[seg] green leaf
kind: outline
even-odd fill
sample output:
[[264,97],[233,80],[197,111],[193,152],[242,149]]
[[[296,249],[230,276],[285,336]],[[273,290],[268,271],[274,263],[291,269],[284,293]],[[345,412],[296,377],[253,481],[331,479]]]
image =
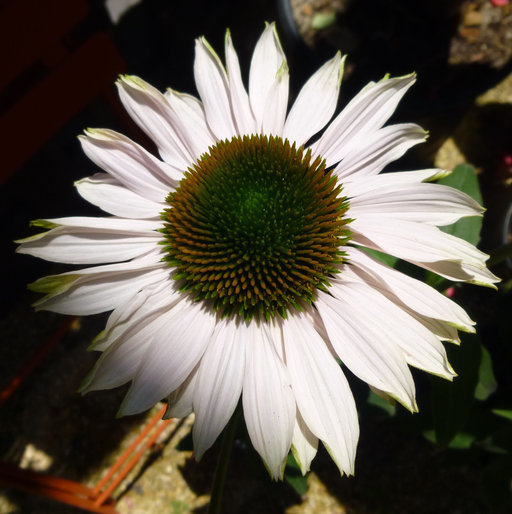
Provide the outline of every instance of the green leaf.
[[486,400],[490,395],[496,391],[497,387],[497,383],[493,372],[492,361],[490,354],[486,348],[482,344],[481,348],[482,354],[479,369],[479,380],[475,390],[475,398],[481,401]]
[[[452,440],[449,442],[448,447],[454,449],[467,449],[471,447],[476,438],[473,434],[466,433],[464,432],[460,432],[454,436]],[[427,430],[422,433],[426,439],[433,444],[439,444],[436,438],[436,434],[435,430]]]
[[385,411],[389,416],[394,416],[396,412],[396,406],[386,399],[378,395],[370,389],[369,394],[367,399],[367,403]]
[[475,389],[479,380],[479,370],[482,357],[482,346],[478,337],[473,334],[464,334],[462,338],[462,345],[458,348],[449,347],[449,356],[454,368],[458,375],[452,383],[443,380],[433,379],[432,398],[432,409],[434,421],[435,439],[439,446],[448,446],[465,424],[474,400]]
[[[480,204],[482,204],[482,198],[477,177],[473,166],[466,164],[461,164],[456,167],[451,174],[437,181],[440,184],[450,186],[464,192],[470,196]],[[449,226],[440,228],[445,232],[461,238],[475,245],[479,242],[482,223],[482,217],[478,216],[464,218]]]
[[493,409],[490,411],[499,416],[509,420],[512,421],[512,410],[500,409]]
[[445,278],[440,276],[433,272],[427,270],[425,274],[425,280],[428,285],[435,288],[439,291],[441,291],[446,288],[448,284],[452,284],[445,279]]
[[284,478],[289,485],[294,489],[299,496],[304,495],[307,491],[308,487],[307,484],[307,480],[308,474],[303,476],[297,463],[291,451],[288,456],[284,476]]
[[471,447],[476,438],[473,434],[469,434],[464,432],[459,432],[450,442],[448,447],[455,449],[467,449]]
[[362,248],[363,252],[364,251],[372,257],[387,265],[391,267],[395,267],[398,260],[396,257],[386,254],[382,252],[367,248]]

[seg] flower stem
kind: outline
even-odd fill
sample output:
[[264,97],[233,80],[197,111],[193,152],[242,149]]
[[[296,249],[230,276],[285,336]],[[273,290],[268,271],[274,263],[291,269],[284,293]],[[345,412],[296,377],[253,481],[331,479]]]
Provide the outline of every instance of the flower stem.
[[231,418],[224,432],[221,449],[215,472],[210,501],[208,510],[208,514],[219,514],[221,511],[221,504],[225,481],[233,443],[236,431],[237,424],[239,416],[239,409],[236,409]]

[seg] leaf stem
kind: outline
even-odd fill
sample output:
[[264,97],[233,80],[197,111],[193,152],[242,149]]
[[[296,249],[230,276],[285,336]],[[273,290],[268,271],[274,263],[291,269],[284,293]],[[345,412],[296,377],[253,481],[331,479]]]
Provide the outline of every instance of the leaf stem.
[[219,514],[221,511],[221,504],[225,481],[233,443],[236,431],[240,410],[236,409],[229,422],[224,432],[221,449],[215,472],[210,501],[208,510],[208,514]]

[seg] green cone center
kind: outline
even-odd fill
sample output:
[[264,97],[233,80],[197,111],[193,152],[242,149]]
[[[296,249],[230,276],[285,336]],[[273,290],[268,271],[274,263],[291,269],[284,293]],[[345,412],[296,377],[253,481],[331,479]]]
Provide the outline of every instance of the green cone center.
[[166,198],[169,206],[163,213],[166,259],[176,270],[174,278],[182,282],[182,289],[192,295],[195,300],[204,300],[225,315],[236,315],[248,320],[257,317],[269,318],[278,314],[284,317],[290,308],[302,308],[303,303],[313,303],[318,288],[325,289],[330,275],[336,273],[343,258],[342,248],[351,234],[345,227],[349,220],[343,218],[349,203],[341,194],[342,188],[331,171],[326,171],[324,162],[319,158],[311,162],[311,154],[281,138],[252,135],[222,141],[212,147],[187,171],[178,188]]

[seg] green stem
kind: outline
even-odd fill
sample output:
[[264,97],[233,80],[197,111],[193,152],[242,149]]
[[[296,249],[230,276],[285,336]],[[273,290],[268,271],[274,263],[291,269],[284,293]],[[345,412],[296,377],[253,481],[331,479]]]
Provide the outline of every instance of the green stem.
[[239,409],[237,409],[232,416],[226,428],[223,436],[221,449],[215,472],[210,501],[208,510],[208,514],[219,514],[220,512],[222,498],[227,471],[237,424],[239,416]]

